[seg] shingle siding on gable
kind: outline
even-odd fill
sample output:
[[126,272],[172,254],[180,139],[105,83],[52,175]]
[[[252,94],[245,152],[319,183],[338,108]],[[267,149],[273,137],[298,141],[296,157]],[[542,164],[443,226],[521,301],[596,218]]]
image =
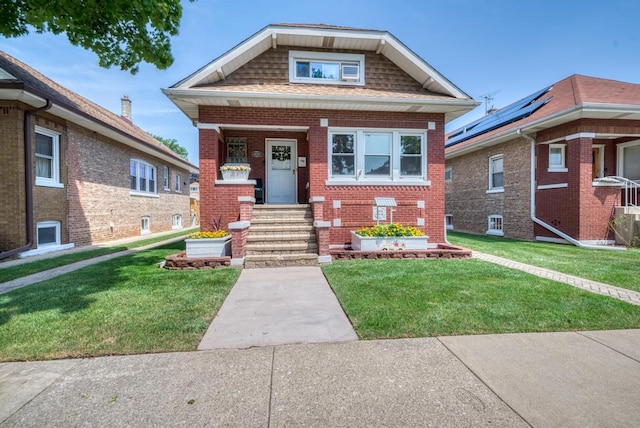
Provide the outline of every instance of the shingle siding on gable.
[[[286,46],[278,46],[277,49],[271,49],[260,55],[214,85],[215,86],[269,84],[289,84],[289,50],[321,52],[352,53],[362,54],[362,51],[315,49],[293,48]],[[372,52],[365,52],[365,87],[370,89],[403,91],[412,92],[425,92],[420,83],[415,80],[383,55]],[[353,86],[344,86],[345,91],[354,91]],[[294,83],[297,85],[308,85],[306,84]]]

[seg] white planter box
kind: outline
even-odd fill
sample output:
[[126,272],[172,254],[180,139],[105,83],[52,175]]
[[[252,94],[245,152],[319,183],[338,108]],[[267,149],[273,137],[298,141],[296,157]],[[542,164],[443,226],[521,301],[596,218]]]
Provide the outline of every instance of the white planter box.
[[239,181],[248,180],[249,174],[250,171],[234,171],[230,170],[228,171],[222,170],[221,173],[224,181]]
[[364,237],[357,235],[353,230],[351,233],[351,241],[352,249],[356,251],[360,251],[413,250],[427,250],[427,236],[407,237]]
[[231,235],[221,238],[190,239],[186,239],[186,256],[189,258],[199,258],[218,257],[231,256]]

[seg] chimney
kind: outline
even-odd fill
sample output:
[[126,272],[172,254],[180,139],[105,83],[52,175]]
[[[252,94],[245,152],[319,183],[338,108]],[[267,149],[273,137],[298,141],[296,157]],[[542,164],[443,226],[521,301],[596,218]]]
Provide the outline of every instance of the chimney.
[[127,95],[124,95],[121,99],[121,117],[129,121],[130,122],[132,122],[132,116],[131,101]]

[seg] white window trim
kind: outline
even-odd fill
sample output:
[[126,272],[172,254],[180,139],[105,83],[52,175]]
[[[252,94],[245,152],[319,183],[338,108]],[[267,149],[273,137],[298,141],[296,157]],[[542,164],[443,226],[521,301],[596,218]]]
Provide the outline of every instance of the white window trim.
[[[183,228],[182,215],[180,214],[174,214],[172,217],[172,229],[181,229]],[[176,225],[176,218],[178,218],[179,220]]]
[[[137,189],[131,189],[129,183],[130,193],[131,196],[136,196],[153,197],[158,198],[158,179],[157,168],[153,165],[145,161],[135,158],[130,159],[129,167],[128,180],[130,180],[130,165],[132,161],[137,162],[139,168],[139,165],[145,165],[148,174],[149,168],[153,169],[155,172],[155,187],[154,192],[142,191],[139,190],[140,185],[139,178],[139,170],[140,169],[136,168],[136,185]],[[148,182],[148,175],[147,180]]]
[[[325,182],[326,185],[366,186],[370,185],[381,186],[431,186],[428,176],[428,150],[427,131],[423,129],[399,129],[377,128],[337,128],[329,128],[327,144],[328,150],[328,178]],[[364,172],[365,152],[365,133],[391,134],[391,169],[389,177],[381,176],[366,176]],[[354,176],[333,176],[332,165],[332,134],[355,134],[354,165]],[[401,136],[405,135],[421,136],[422,142],[421,150],[423,163],[422,176],[400,176],[401,146]]]
[[617,145],[617,175],[620,176],[625,177],[624,166],[624,151],[626,148],[640,145],[640,140],[635,140],[630,142],[622,143]]
[[[361,54],[334,53],[332,52],[316,52],[289,50],[289,81],[293,83],[303,83],[362,86],[365,84],[365,55]],[[342,63],[357,63],[359,68],[359,78],[356,80],[350,80],[336,79],[336,80],[312,78],[300,78],[296,77],[296,62],[301,60],[333,62],[339,64],[340,73],[342,73]]]
[[[566,144],[548,144],[548,172],[567,172],[568,170],[566,166]],[[561,153],[562,161],[561,165],[551,165],[551,148],[561,148]]]
[[538,185],[537,188],[539,190],[555,189],[562,188],[568,188],[568,183],[554,183],[556,184]]
[[[490,235],[499,236],[504,236],[504,220],[502,215],[490,215],[487,217],[488,223],[488,227],[486,233],[486,234]],[[492,219],[499,219],[502,227],[502,229],[491,229],[491,223]]]
[[165,191],[169,191],[170,189],[170,169],[167,165],[163,165],[163,186]]
[[[35,185],[45,187],[64,188],[64,184],[60,180],[60,134],[51,130],[37,126],[35,126],[35,133],[44,135],[52,138],[52,149],[53,153],[52,160],[52,178],[41,177],[35,176],[35,171],[34,169]],[[37,156],[36,150],[34,146],[34,158]]]
[[[488,189],[486,193],[504,193],[504,155],[500,154],[489,157],[488,162]],[[503,172],[502,170],[503,178],[503,186],[497,187],[493,186],[493,161],[501,158],[503,161]]]
[[[452,167],[450,166],[446,167],[445,168],[445,182],[448,183],[452,182]],[[448,173],[449,177],[447,179],[447,175]]]
[[[141,235],[146,235],[151,234],[151,217],[149,216],[142,216],[140,219],[140,227],[141,225],[140,232]],[[147,224],[147,229],[143,229],[143,222],[146,218]]]
[[181,193],[182,186],[182,182],[181,184],[182,179],[181,174],[175,174],[174,179],[174,184],[175,188],[174,191],[178,193]]
[[[604,144],[593,144],[592,147],[594,148],[598,148],[599,150],[599,157],[600,169],[598,172],[598,178],[601,178],[605,176],[604,171],[604,157],[606,145]],[[594,184],[595,186],[595,181]]]
[[[445,214],[445,226],[447,230],[454,230],[453,219],[453,215],[451,214]],[[451,220],[450,222],[447,220]]]
[[[55,247],[60,246],[61,240],[61,225],[59,221],[43,221],[37,223],[36,232],[37,230],[36,237],[37,248],[42,248]],[[51,227],[55,227],[56,235],[56,243],[50,243],[41,245],[39,242],[39,228],[49,228]]]

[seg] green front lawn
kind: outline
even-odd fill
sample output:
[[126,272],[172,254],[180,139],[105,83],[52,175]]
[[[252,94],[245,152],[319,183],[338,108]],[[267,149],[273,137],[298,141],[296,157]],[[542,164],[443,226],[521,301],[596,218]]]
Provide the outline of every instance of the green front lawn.
[[640,328],[640,307],[514,270],[477,260],[458,260],[454,259],[426,260],[366,260],[338,261],[323,268],[324,273],[360,337],[370,339],[497,333]]
[[0,283],[58,267],[74,263],[80,261],[104,255],[127,250],[185,235],[198,229],[189,229],[174,233],[132,242],[111,247],[107,247],[90,250],[76,252],[46,259],[36,260],[20,265],[4,268],[0,265]]
[[451,243],[474,250],[549,269],[640,292],[640,249],[629,249],[625,251],[586,249],[568,245],[523,241],[497,237],[450,232],[447,237]]
[[155,267],[167,255],[184,250],[184,241],[99,263],[62,276],[0,295],[0,361],[50,359],[89,356],[195,350],[208,326],[239,276],[239,269],[230,269],[171,271]]

